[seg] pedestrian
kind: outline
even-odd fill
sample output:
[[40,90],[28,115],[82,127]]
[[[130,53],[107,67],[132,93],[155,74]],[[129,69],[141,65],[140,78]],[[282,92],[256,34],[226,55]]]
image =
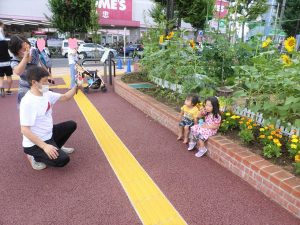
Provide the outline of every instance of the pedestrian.
[[17,35],[13,35],[15,36],[12,36],[9,44],[9,49],[13,55],[12,59],[10,64],[13,71],[13,74],[17,75],[21,78],[19,79],[18,100],[18,104],[19,104],[22,98],[30,88],[29,84],[26,78],[26,71],[29,67],[34,65],[38,65],[40,61],[38,52],[36,48],[31,48],[30,42],[25,38],[25,37]]
[[211,136],[215,135],[217,132],[221,122],[221,118],[219,110],[219,103],[217,98],[215,97],[210,97],[205,100],[205,106],[199,113],[199,117],[204,117],[204,123],[202,124],[198,124],[191,127],[191,131],[190,140],[188,148],[188,150],[192,150],[194,149],[197,144],[198,146],[198,152],[194,155],[197,157],[202,157],[207,151],[207,150],[204,144],[207,139]]
[[58,101],[64,102],[71,99],[76,94],[77,86],[75,86],[70,90],[64,94],[49,91],[48,75],[49,75],[48,71],[42,67],[32,66],[26,72],[27,79],[30,86],[30,90],[25,95],[22,99],[20,105],[20,118],[21,132],[23,135],[23,140],[22,144],[33,169],[40,170],[46,168],[47,166],[60,167],[67,165],[70,160],[68,154],[75,150],[72,148],[68,148],[62,147],[76,129],[76,122],[72,121],[68,121],[53,125],[52,110],[54,104]]
[[45,46],[42,50],[42,51],[39,50],[37,45],[37,41],[36,44],[36,48],[39,54],[39,57],[40,61],[43,65],[49,72],[49,74],[51,74],[52,62],[51,57],[50,59],[50,54],[49,50],[45,44]]
[[[12,83],[12,77],[11,77],[13,73],[10,64],[10,60],[11,58],[8,51],[8,43],[5,39],[1,40],[1,37],[0,38],[0,94],[3,98],[5,95],[11,95],[12,93],[10,89],[11,89]],[[7,90],[5,93],[4,84],[4,76],[6,76],[7,80]],[[0,20],[0,28],[2,22]],[[1,36],[1,29],[0,31],[0,36]]]
[[188,137],[190,129],[190,127],[197,123],[197,119],[199,112],[197,105],[199,103],[199,99],[197,95],[188,95],[185,100],[184,104],[181,108],[180,116],[179,120],[178,135],[177,140],[181,140],[183,137],[183,143],[186,144],[188,143]]
[[71,48],[69,43],[68,54],[68,60],[70,71],[70,75],[71,79],[70,88],[71,90],[75,85],[76,71],[76,70],[75,66],[78,60],[78,54],[77,49],[78,47]]

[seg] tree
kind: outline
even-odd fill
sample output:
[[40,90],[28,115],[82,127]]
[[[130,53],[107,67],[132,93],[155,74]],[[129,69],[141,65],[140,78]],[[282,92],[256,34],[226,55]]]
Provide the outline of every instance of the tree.
[[[289,36],[293,36],[300,33],[300,7],[299,0],[287,0],[286,3],[284,14],[283,22],[282,23],[282,27],[287,34]],[[280,4],[282,4],[282,2],[284,1],[280,0]]]
[[[179,20],[182,19],[186,22],[191,24],[196,30],[203,29],[206,19],[207,15],[212,15],[213,10],[214,6],[215,0],[174,0],[174,4],[175,15],[178,17],[175,19]],[[154,0],[154,2],[160,4],[160,6],[166,8],[169,0]],[[176,21],[173,21],[173,25],[174,23]]]
[[257,19],[258,16],[264,13],[268,10],[268,7],[267,0],[237,0],[233,2],[232,2],[230,7],[229,8],[229,12],[233,14],[237,14],[235,18],[234,17],[235,21],[237,16],[238,17],[242,24],[242,40],[244,40],[244,31],[246,22],[249,22],[253,20]]
[[96,20],[91,11],[94,10],[93,5],[97,5],[96,4],[95,0],[48,0],[50,9],[53,14],[51,20],[53,26],[57,28],[61,32],[70,32],[73,37],[75,32],[87,32],[94,24],[93,20]]

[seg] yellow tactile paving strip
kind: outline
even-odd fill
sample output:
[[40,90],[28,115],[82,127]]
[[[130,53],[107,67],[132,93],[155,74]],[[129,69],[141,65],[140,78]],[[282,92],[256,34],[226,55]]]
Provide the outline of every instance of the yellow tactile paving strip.
[[[155,225],[174,225],[187,224],[154,182],[115,133],[95,107],[81,91],[78,91],[78,93],[74,98],[77,104],[88,123],[95,137],[121,184],[131,202],[131,203],[143,224]],[[64,77],[65,83],[69,83],[68,77]]]

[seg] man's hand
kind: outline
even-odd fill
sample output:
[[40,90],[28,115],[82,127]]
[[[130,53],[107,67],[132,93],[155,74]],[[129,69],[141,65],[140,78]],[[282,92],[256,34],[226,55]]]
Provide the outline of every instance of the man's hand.
[[43,148],[44,151],[50,159],[56,159],[59,155],[56,147],[54,146],[49,144],[45,144],[45,146]]

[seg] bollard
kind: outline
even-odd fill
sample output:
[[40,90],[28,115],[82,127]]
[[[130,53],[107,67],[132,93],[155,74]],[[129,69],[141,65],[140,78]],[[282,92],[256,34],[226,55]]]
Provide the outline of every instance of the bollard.
[[120,57],[118,60],[117,69],[123,69],[122,61]]
[[126,73],[131,73],[131,60],[129,59],[128,58],[127,67]]

